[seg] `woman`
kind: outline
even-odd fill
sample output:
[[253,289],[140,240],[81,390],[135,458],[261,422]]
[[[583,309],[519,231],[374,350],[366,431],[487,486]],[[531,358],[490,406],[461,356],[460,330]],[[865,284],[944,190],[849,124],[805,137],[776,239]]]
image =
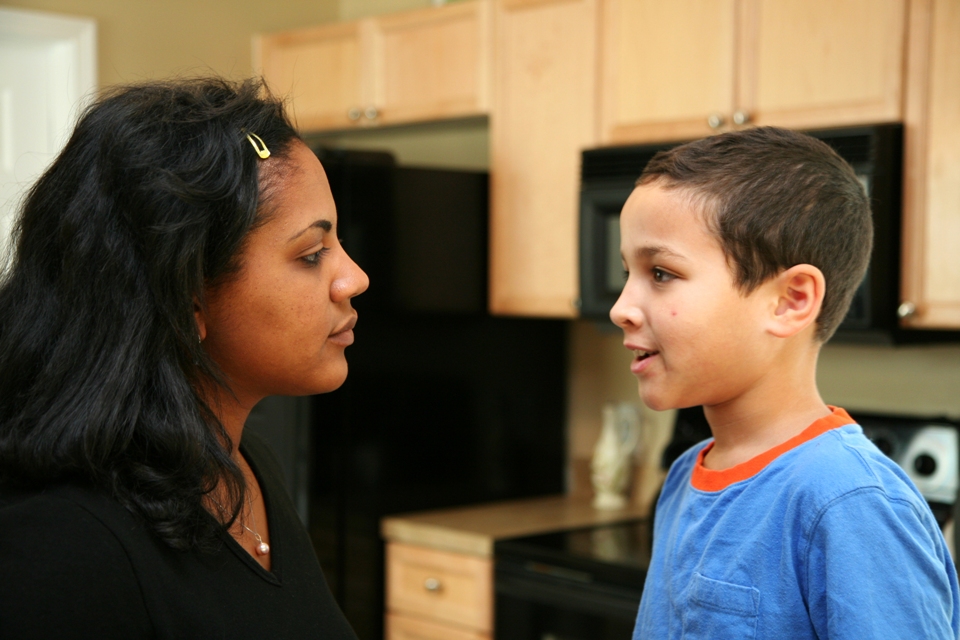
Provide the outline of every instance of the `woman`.
[[336,236],[336,212],[324,170],[287,121],[282,106],[253,81],[235,85],[217,78],[124,87],[101,98],[83,115],[62,153],[27,195],[14,231],[15,255],[0,284],[0,637],[201,638],[355,638],[326,586],[309,540],[283,488],[280,469],[262,443],[242,430],[250,409],[266,395],[301,395],[328,392],[341,385],[348,371],[343,349],[352,343],[356,316],[350,300],[368,287],[367,277],[344,252]]

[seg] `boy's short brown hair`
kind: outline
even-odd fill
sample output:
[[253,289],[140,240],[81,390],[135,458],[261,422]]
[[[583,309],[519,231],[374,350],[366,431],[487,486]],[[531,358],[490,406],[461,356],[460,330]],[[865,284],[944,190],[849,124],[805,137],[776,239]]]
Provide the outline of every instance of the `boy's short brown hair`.
[[824,300],[817,322],[816,339],[826,343],[844,318],[853,295],[864,276],[872,250],[873,228],[870,207],[866,192],[850,165],[825,143],[802,133],[771,127],[759,127],[705,138],[658,153],[646,166],[636,185],[656,183],[667,189],[682,189],[702,207],[709,228],[717,237],[734,273],[734,283],[746,295],[765,281],[795,264],[810,264],[821,270],[827,283]]

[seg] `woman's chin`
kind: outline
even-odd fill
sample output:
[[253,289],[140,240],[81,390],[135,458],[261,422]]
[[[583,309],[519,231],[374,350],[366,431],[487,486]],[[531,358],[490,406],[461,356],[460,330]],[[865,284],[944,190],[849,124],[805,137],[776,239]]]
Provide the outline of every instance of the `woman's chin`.
[[348,367],[345,359],[336,366],[332,366],[326,371],[322,379],[317,381],[312,390],[307,393],[300,395],[311,395],[327,393],[337,390],[343,385],[347,377]]

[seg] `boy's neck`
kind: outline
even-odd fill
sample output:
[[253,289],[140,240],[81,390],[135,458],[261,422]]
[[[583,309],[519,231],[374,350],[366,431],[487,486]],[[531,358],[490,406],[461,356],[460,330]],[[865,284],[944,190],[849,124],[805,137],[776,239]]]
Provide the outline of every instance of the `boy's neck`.
[[830,414],[830,410],[821,398],[816,385],[816,362],[819,349],[815,349],[805,357],[784,359],[750,389],[731,401],[703,408],[714,437],[714,444],[704,459],[704,466],[710,469],[723,470],[742,463],[800,434],[815,421]]

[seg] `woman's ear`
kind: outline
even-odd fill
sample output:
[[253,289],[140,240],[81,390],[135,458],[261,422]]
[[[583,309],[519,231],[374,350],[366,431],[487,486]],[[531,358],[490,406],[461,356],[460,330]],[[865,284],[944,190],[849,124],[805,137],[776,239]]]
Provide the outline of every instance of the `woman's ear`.
[[816,322],[822,306],[825,293],[825,279],[820,269],[808,264],[799,264],[785,270],[773,279],[771,283],[776,298],[772,313],[768,320],[768,331],[778,337],[790,337],[799,333]]
[[206,330],[205,319],[202,307],[198,299],[194,296],[193,303],[196,324],[200,343],[206,338]]

